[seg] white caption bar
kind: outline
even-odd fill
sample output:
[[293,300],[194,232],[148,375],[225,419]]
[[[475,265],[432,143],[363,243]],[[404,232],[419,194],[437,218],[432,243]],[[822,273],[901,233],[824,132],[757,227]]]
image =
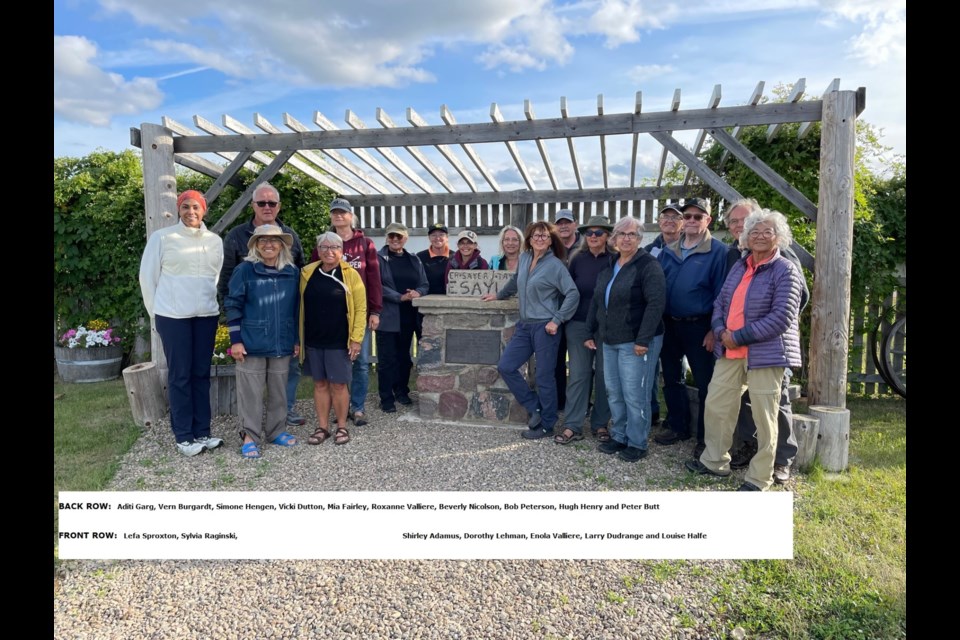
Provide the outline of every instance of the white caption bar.
[[64,559],[606,559],[631,558],[670,559],[789,559],[793,557],[793,494],[788,492],[700,492],[87,492],[59,493],[59,558]]

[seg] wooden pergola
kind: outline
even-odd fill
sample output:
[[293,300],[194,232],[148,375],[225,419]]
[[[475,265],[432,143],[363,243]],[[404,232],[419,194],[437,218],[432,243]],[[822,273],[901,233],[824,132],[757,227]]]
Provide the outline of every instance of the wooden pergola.
[[[340,129],[319,111],[314,113],[312,129],[286,113],[282,118],[286,132],[256,113],[252,119],[257,131],[224,114],[222,127],[195,115],[196,130],[164,117],[161,124],[145,123],[131,130],[131,144],[142,149],[147,234],[176,222],[176,164],[215,178],[205,197],[212,203],[227,184],[242,187],[236,173],[244,166],[258,175],[211,230],[222,233],[249,204],[256,184],[270,179],[289,164],[351,201],[361,227],[379,230],[395,219],[413,227],[425,227],[435,221],[482,230],[513,224],[522,227],[532,219],[549,219],[558,208],[571,207],[582,221],[593,212],[617,219],[630,214],[652,225],[659,201],[715,192],[726,203],[744,197],[697,157],[708,135],[725,149],[724,163],[730,155],[746,165],[817,225],[816,258],[795,244],[803,264],[815,272],[808,394],[811,404],[845,407],[852,243],[855,122],[865,105],[865,90],[839,91],[839,79],[832,82],[819,100],[803,100],[806,82],[800,78],[786,102],[761,103],[764,83],[760,81],[743,106],[721,107],[721,85],[715,86],[706,108],[680,109],[680,90],[676,89],[669,111],[643,111],[642,94],[637,92],[632,113],[605,113],[602,95],[597,97],[597,115],[571,116],[565,98],[560,99],[560,118],[537,118],[530,101],[524,101],[524,120],[505,121],[496,102],[490,106],[490,122],[459,124],[447,106],[441,108],[442,125],[430,125],[411,108],[405,113],[409,126],[398,126],[382,108],[375,113],[380,128],[370,128],[350,110],[346,114],[347,129]],[[819,202],[814,204],[737,140],[745,126],[767,126],[770,141],[786,123],[800,123],[798,135],[803,137],[818,120],[822,125]],[[479,150],[488,143],[504,144],[526,189],[503,190]],[[613,186],[609,178],[608,137],[632,135],[630,186]],[[656,186],[637,186],[638,143],[641,135],[651,135],[662,147]],[[579,145],[599,145],[603,186],[585,186],[576,150]],[[577,188],[561,189],[553,163],[567,160],[550,156],[545,140],[565,140]],[[537,184],[518,150],[518,145],[535,143],[547,180]],[[663,186],[668,153],[688,167],[683,185]],[[689,149],[674,137],[674,132],[697,131],[694,149]],[[483,179],[479,181],[455,152],[458,147]],[[439,164],[423,152],[433,147],[442,159]],[[214,154],[226,161],[225,167],[201,154]],[[153,356],[163,355],[154,333]],[[451,181],[443,166],[460,176]]]

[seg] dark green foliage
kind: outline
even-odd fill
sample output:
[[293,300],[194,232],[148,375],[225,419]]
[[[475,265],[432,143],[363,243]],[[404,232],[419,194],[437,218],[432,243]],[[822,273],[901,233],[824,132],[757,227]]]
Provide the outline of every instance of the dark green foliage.
[[[138,280],[139,263],[146,242],[141,159],[135,151],[113,152],[100,150],[82,158],[54,158],[54,312],[58,333],[100,317],[117,328],[127,351],[131,350],[140,318],[145,316]],[[329,225],[328,203],[336,194],[291,167],[270,181],[280,192],[283,203],[280,218],[298,232],[309,254],[313,239]],[[242,193],[228,186],[210,206],[205,222],[210,228]],[[210,178],[190,171],[182,171],[177,175],[178,191],[194,188],[204,193],[214,181]],[[244,170],[239,176],[245,187],[256,178],[252,172]],[[248,206],[231,226],[251,219],[252,211]]]

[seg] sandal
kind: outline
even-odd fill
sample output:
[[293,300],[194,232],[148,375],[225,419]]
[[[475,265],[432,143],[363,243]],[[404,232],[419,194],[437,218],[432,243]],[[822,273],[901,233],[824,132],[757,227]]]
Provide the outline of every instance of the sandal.
[[575,441],[579,441],[584,439],[583,434],[574,432],[569,428],[565,428],[562,432],[554,437],[555,443],[565,445]]
[[346,428],[341,427],[336,429],[335,436],[335,445],[341,445],[350,442],[350,437],[349,433]]
[[310,436],[308,438],[307,442],[311,445],[319,445],[325,442],[331,435],[330,431],[319,426],[316,431]]
[[256,443],[251,441],[243,444],[241,448],[241,454],[242,458],[249,459],[257,459],[262,457],[262,454],[260,452]]
[[288,432],[284,431],[273,439],[271,443],[281,446],[286,447],[294,446],[298,444],[296,437],[292,434]]
[[365,415],[363,411],[356,411],[351,414],[350,418],[354,422],[355,426],[363,426],[368,424],[365,418]]
[[597,441],[603,443],[610,442],[611,438],[609,432],[606,428],[600,427],[595,433]]

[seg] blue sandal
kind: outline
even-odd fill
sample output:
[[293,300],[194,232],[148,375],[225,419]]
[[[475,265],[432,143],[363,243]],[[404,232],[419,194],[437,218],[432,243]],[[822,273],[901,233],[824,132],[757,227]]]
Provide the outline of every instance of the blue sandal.
[[241,454],[242,458],[249,459],[258,459],[262,457],[262,455],[257,446],[256,442],[249,442],[242,445],[241,450]]
[[295,445],[299,444],[294,435],[288,432],[284,431],[271,441],[274,444],[285,447],[295,446]]

